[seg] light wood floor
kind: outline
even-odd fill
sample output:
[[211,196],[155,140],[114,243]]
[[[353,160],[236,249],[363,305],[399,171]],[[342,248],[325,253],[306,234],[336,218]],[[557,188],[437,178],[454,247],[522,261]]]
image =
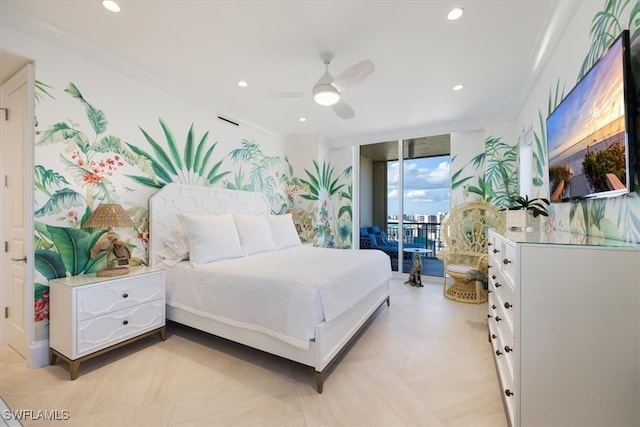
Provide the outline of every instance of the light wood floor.
[[267,425],[280,426],[506,426],[499,388],[486,331],[486,306],[457,303],[443,298],[441,284],[425,283],[425,288],[414,288],[394,279],[391,284],[391,306],[381,308],[370,325],[326,379],[322,395],[316,392],[313,370],[173,323],[168,324],[166,341],[162,343],[156,335],[81,364],[78,379],[70,382],[68,366],[62,362],[39,369],[25,368],[25,361],[7,346],[0,346],[0,395],[12,409],[69,411],[70,421],[52,422],[23,420],[25,426],[66,425],[89,426],[193,426]]

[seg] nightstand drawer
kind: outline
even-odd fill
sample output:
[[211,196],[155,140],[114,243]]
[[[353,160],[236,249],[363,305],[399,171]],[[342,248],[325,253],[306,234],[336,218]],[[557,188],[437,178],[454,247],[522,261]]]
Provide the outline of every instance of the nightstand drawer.
[[121,280],[111,284],[90,287],[90,288],[77,290],[77,321],[85,320],[123,309],[163,298],[164,288],[161,274],[150,274]]
[[125,340],[130,337],[138,335],[146,331],[155,329],[164,325],[164,299],[154,301],[89,319],[79,322],[77,328],[77,346],[76,353],[78,357],[101,349],[118,342]]

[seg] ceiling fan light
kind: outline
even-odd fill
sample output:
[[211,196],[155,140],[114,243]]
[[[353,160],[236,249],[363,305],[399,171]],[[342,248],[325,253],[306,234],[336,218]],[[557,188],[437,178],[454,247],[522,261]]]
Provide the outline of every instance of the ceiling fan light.
[[340,98],[340,94],[336,88],[329,84],[322,84],[314,87],[313,92],[315,102],[319,104],[324,106],[328,106],[336,104]]

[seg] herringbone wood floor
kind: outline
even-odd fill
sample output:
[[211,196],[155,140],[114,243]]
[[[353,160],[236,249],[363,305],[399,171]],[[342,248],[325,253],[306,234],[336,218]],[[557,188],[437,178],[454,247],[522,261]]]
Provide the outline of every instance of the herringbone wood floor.
[[443,298],[441,283],[425,283],[425,288],[412,288],[399,279],[391,282],[391,306],[381,308],[373,321],[328,377],[322,395],[316,392],[312,369],[169,322],[165,343],[154,336],[81,364],[78,379],[70,382],[68,368],[63,362],[38,369],[25,368],[25,361],[7,346],[0,346],[0,394],[12,409],[69,411],[70,420],[54,422],[23,420],[25,426],[64,425],[87,426],[193,426],[267,425],[280,426],[506,426],[499,388],[486,331],[486,306],[456,303]]

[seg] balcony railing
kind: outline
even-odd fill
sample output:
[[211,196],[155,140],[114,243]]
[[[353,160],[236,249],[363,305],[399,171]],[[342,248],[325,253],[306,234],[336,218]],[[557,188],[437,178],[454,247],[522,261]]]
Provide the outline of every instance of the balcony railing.
[[443,249],[443,243],[441,237],[441,224],[433,222],[423,222],[403,221],[403,232],[399,233],[398,223],[387,223],[387,233],[388,239],[397,241],[402,240],[404,245],[409,244],[420,244],[423,248],[432,250],[425,256],[434,258],[437,257],[438,252]]

